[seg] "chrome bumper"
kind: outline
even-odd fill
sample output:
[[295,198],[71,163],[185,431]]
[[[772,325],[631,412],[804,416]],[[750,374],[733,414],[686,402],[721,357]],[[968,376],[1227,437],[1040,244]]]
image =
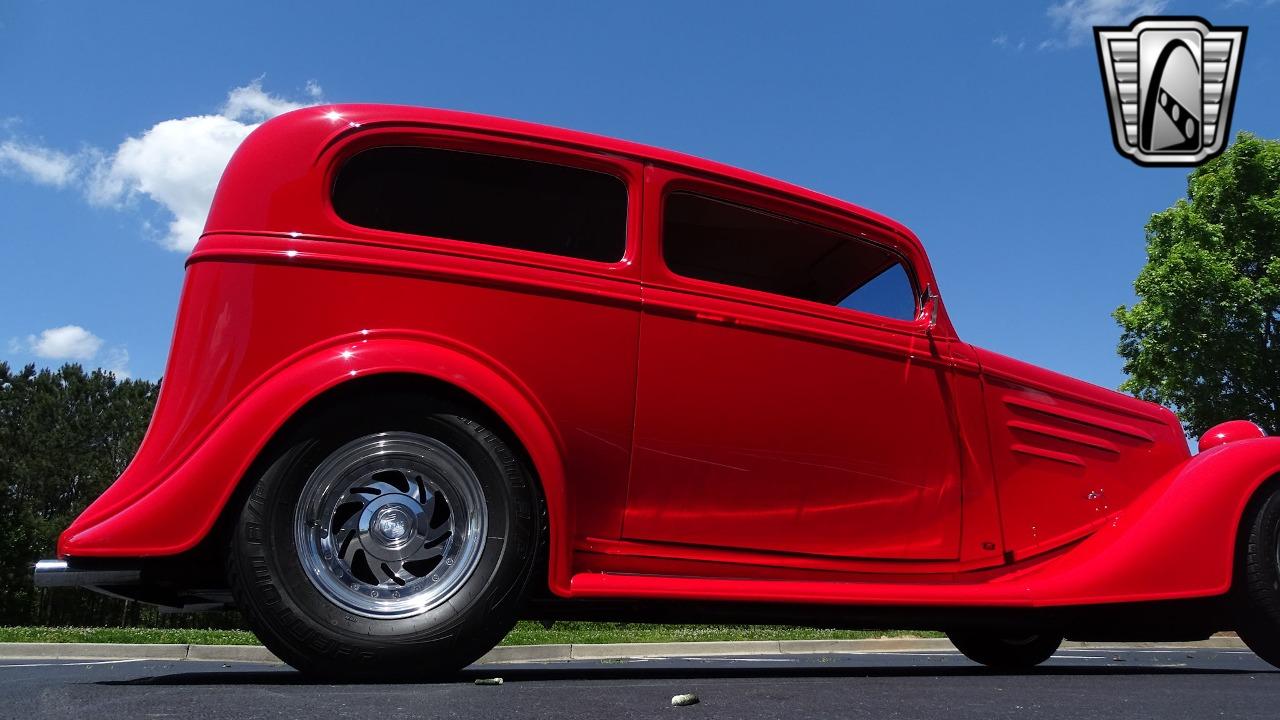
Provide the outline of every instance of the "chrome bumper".
[[47,588],[98,586],[118,586],[138,583],[141,578],[141,570],[124,568],[115,569],[79,568],[70,567],[65,560],[39,560],[34,567],[34,586]]

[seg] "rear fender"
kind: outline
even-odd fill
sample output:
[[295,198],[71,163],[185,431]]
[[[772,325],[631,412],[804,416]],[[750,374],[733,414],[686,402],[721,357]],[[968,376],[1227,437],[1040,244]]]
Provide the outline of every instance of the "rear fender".
[[[137,459],[115,483],[128,494],[107,492],[60,536],[59,557],[145,557],[174,555],[191,549],[207,536],[235,489],[261,451],[286,422],[310,401],[348,381],[386,374],[410,374],[442,381],[475,397],[505,422],[528,454],[544,490],[551,529],[550,582],[553,591],[567,593],[571,542],[570,516],[564,485],[562,446],[549,417],[528,388],[492,358],[425,333],[372,331],[347,335],[305,350],[279,364],[232,402],[222,416],[181,460],[151,479],[130,477],[140,464]],[[151,427],[147,435],[164,434],[166,429]]]

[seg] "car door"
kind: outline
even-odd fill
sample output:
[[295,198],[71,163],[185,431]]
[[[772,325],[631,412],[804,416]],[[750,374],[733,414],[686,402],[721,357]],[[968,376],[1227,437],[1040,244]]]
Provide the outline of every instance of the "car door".
[[645,205],[643,292],[633,457],[623,535],[629,540],[774,553],[792,553],[872,559],[956,559],[960,537],[960,465],[955,421],[948,397],[949,363],[916,310],[920,283],[892,234],[870,223],[740,188],[649,168]]

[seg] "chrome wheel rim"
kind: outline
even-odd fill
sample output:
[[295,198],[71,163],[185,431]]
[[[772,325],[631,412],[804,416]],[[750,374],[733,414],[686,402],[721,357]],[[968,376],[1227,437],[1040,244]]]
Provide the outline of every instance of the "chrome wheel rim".
[[304,484],[294,517],[295,542],[301,564],[313,585],[330,601],[348,611],[367,617],[400,618],[424,613],[453,596],[477,566],[487,521],[482,485],[470,466],[451,448],[438,440],[414,433],[396,432],[365,436],[338,449],[319,464]]

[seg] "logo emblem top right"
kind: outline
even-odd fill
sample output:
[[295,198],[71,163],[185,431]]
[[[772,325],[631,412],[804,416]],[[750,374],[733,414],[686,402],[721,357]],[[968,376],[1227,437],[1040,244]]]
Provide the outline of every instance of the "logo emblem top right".
[[1111,117],[1112,135],[1117,151],[1140,165],[1150,166],[1196,166],[1222,153],[1226,143],[1247,31],[1246,27],[1214,27],[1199,17],[1143,17],[1126,27],[1096,27],[1094,31],[1106,97]]

